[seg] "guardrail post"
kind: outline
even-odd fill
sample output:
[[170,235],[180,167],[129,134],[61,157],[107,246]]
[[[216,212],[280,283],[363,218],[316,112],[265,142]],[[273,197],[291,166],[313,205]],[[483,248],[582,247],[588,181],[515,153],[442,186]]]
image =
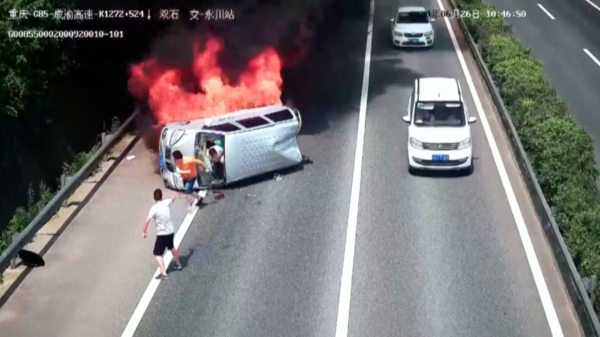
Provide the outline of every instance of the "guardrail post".
[[594,302],[594,296],[597,278],[597,277],[598,276],[594,275],[593,276],[584,278],[582,278],[582,282],[586,290],[587,291],[591,301]]
[[103,146],[111,140],[114,135],[110,133],[104,132],[101,135],[101,142],[102,146]]
[[[10,269],[16,269],[17,265],[16,261],[18,256],[13,256],[10,262]],[[18,234],[16,233],[14,234],[12,234],[12,241],[10,242],[16,242],[18,239]]]
[[[101,137],[101,146],[103,146],[109,142],[111,141],[111,140],[114,136],[115,135],[110,133],[104,132],[102,132]],[[107,159],[108,153],[104,155],[103,160],[103,161]]]
[[[61,189],[68,185],[71,181],[73,177],[69,176],[64,173],[62,173],[60,179]],[[68,198],[66,198],[63,202],[62,207],[67,207],[68,203]]]

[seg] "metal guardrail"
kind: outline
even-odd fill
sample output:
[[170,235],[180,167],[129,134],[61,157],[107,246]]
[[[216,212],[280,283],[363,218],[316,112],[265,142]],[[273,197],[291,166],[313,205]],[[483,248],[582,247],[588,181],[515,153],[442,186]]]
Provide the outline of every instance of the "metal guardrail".
[[[478,48],[466,25],[462,19],[458,18],[458,23],[467,41],[492,97],[509,137],[521,171],[543,229],[552,249],[573,305],[578,315],[584,332],[586,336],[600,336],[600,324],[587,292],[553,216],[550,208],[543,194],[530,161],[525,151],[509,114],[504,104],[499,92]],[[455,10],[459,8],[454,0],[447,0]]]
[[22,232],[15,236],[8,248],[4,251],[0,257],[0,274],[10,265],[12,260],[17,256],[20,250],[28,244],[45,224],[64,204],[64,203],[81,184],[98,166],[112,147],[118,142],[128,128],[132,125],[140,110],[136,109],[133,113],[121,126],[114,134],[107,135],[103,135],[103,144],[99,150],[93,156],[74,176],[69,178],[63,186],[50,201],[29,224]]

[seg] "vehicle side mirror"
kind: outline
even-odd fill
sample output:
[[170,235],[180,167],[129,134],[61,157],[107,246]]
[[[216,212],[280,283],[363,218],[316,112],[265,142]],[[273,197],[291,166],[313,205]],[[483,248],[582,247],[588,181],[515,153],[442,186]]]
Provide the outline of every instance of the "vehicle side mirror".
[[404,116],[402,118],[405,123],[410,123],[410,116],[408,115]]
[[392,23],[394,23],[394,18],[391,18],[390,21]]
[[477,120],[477,118],[475,117],[469,117],[468,122],[470,124],[472,124],[476,122]]

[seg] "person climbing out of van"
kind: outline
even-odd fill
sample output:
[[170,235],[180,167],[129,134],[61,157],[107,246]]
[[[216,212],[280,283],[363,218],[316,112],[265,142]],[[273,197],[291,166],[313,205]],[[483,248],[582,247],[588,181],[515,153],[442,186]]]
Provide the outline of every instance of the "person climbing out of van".
[[224,179],[224,165],[225,161],[224,154],[224,150],[217,141],[215,144],[209,148],[207,152],[213,167],[213,178],[220,180]]
[[191,210],[194,204],[199,204],[201,200],[198,194],[194,192],[194,185],[196,181],[197,177],[197,166],[201,166],[203,170],[207,170],[206,165],[202,161],[192,157],[183,156],[181,152],[177,150],[178,151],[174,151],[172,155],[175,161],[175,164],[177,168],[177,172],[181,175],[183,181],[185,193],[188,195],[187,200],[188,198],[189,205],[188,210]]

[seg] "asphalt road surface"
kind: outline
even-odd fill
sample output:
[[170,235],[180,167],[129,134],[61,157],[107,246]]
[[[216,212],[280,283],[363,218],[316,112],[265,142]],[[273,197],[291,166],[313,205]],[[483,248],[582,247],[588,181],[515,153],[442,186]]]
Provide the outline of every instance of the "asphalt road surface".
[[[475,336],[551,336],[548,322],[501,179],[480,121],[472,126],[476,171],[470,176],[441,174],[426,176],[409,176],[406,161],[407,126],[401,121],[414,80],[423,76],[448,76],[460,79],[471,115],[478,114],[444,21],[436,22],[436,47],[422,51],[399,51],[390,46],[389,20],[399,4],[392,0],[376,0],[360,186],[352,186],[369,16],[367,0],[359,6],[343,6],[328,23],[305,67],[285,74],[286,92],[303,114],[305,127],[298,139],[303,153],[315,162],[299,171],[286,173],[280,182],[269,177],[227,190],[224,200],[209,203],[198,212],[181,243],[184,268],[160,284],[144,313],[134,336],[278,336],[336,336],[340,282],[345,253],[351,191],[360,188],[350,303],[348,330],[347,336]],[[151,170],[156,161],[139,143],[133,150],[137,161],[124,161],[46,255],[47,267],[34,270],[0,311],[0,329],[3,337],[72,336],[120,336],[137,306],[155,270],[151,254],[151,242],[140,239],[140,222],[151,203],[151,191],[161,183]],[[519,204],[565,337],[580,334],[561,282],[506,143],[479,78],[473,78]],[[185,214],[182,201],[173,206],[178,224]],[[420,1],[425,7],[438,8],[436,1]],[[469,55],[464,55],[473,75],[475,70]],[[462,50],[467,50],[459,35]]]
[[532,55],[544,63],[544,70],[557,92],[567,103],[572,114],[586,129],[595,139],[596,158],[600,160],[600,115],[597,111],[600,106],[600,97],[599,93],[600,84],[600,0],[579,0],[569,1],[551,0],[529,1],[507,0],[488,0],[500,10],[515,11],[525,11],[527,15],[523,18],[505,18],[513,27],[514,33],[523,43],[527,47],[531,49]]

